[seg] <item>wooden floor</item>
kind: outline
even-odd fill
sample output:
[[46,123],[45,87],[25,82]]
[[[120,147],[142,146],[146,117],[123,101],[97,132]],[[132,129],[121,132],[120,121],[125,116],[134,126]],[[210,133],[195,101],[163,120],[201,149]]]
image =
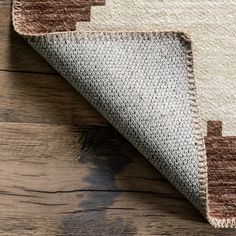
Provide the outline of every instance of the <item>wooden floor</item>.
[[47,235],[51,236],[60,235],[112,235],[197,235],[236,235],[235,230],[214,230],[197,211],[136,151],[112,128],[108,124],[101,116],[22,39],[14,33],[11,26],[10,0],[0,0],[0,172],[0,235]]

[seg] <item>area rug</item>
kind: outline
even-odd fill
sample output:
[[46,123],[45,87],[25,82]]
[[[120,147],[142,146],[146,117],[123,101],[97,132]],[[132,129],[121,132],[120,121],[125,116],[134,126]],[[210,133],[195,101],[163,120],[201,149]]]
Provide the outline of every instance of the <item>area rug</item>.
[[236,227],[236,81],[236,1],[202,0],[198,1],[182,0],[161,0],[157,1],[147,0],[72,0],[14,0],[13,5],[13,22],[15,30],[21,35],[66,79],[135,147],[199,210],[214,227]]

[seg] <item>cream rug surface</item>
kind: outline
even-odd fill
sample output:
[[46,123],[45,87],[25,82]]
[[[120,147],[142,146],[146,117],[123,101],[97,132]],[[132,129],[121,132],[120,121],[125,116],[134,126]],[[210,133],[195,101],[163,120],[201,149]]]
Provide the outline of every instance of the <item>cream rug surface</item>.
[[160,1],[145,0],[118,0],[60,0],[14,0],[13,5],[13,22],[15,30],[20,34],[109,121],[112,125],[140,151],[209,221],[214,227],[236,227],[236,2],[223,0],[201,1],[164,0]]

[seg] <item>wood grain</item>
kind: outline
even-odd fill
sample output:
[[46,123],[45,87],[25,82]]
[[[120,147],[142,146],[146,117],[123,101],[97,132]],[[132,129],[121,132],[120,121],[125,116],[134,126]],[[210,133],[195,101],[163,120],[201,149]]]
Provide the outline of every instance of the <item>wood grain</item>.
[[57,235],[170,235],[177,231],[181,235],[187,234],[196,235],[222,235],[222,231],[214,230],[188,202],[139,154],[111,127],[91,126],[76,127],[47,124],[28,124],[12,122],[0,122],[0,129],[2,134],[0,138],[1,154],[0,164],[1,168],[1,190],[0,194],[1,222],[7,221],[0,230],[1,234],[17,235],[21,232],[25,235],[40,234]]
[[22,122],[27,123],[40,123],[63,124],[73,125],[90,124],[107,124],[104,118],[100,115],[79,95],[63,78],[58,75],[15,72],[16,73],[8,72],[0,72],[0,86],[2,89],[0,95],[0,121]]
[[10,26],[10,0],[0,0],[0,90],[0,172],[0,235],[47,235],[51,236],[62,235],[162,235],[236,235],[234,230],[214,230],[190,203],[185,199],[127,142],[112,128],[107,123],[97,112],[36,53],[20,38],[13,32]]

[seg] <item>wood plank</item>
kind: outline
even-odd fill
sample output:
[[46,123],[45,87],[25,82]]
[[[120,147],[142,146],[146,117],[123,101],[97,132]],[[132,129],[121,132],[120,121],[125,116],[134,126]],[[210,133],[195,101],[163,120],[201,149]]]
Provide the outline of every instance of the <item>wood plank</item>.
[[1,174],[0,179],[0,207],[1,211],[0,220],[1,225],[0,230],[0,235],[134,235],[234,235],[234,231],[217,230],[212,228],[194,208],[127,142],[111,127],[90,126],[86,127],[76,127],[45,124],[2,123],[0,125],[1,134],[0,139],[1,154],[0,163]]
[[0,120],[5,122],[9,121],[13,122],[34,123],[43,123],[66,124],[72,125],[87,124],[107,124],[104,118],[93,109],[90,104],[69,85],[63,78],[58,75],[50,75],[27,73],[0,72],[0,86],[1,90],[0,97]]
[[13,29],[11,19],[11,0],[1,0],[0,3],[0,53],[0,70],[17,71],[27,71],[45,73],[56,73],[54,69],[36,52],[25,42],[23,38],[16,34]]

